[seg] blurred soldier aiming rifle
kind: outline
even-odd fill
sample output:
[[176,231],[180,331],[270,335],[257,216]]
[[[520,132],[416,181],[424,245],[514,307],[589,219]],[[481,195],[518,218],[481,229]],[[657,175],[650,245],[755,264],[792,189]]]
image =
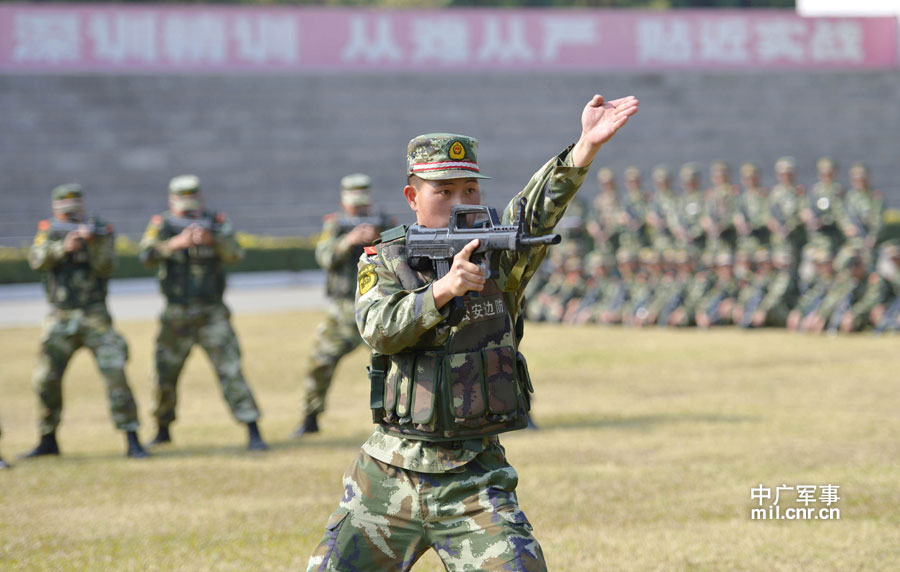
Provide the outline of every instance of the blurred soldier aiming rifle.
[[367,175],[356,173],[343,177],[340,182],[341,212],[327,215],[324,219],[323,230],[316,247],[316,261],[327,272],[326,291],[329,301],[325,321],[318,326],[313,350],[309,358],[303,383],[302,420],[292,435],[297,438],[319,431],[318,416],[325,411],[327,393],[339,361],[362,343],[356,324],[354,309],[358,260],[365,246],[371,245],[382,231],[394,225],[386,215],[371,213],[372,200],[370,192],[371,180]]
[[29,254],[29,263],[32,268],[43,272],[46,295],[52,309],[45,326],[33,379],[34,387],[39,399],[39,418],[40,443],[24,457],[32,457],[60,454],[55,432],[60,424],[63,403],[62,378],[72,355],[83,345],[91,349],[105,381],[112,417],[117,428],[126,433],[128,457],[142,458],[147,456],[137,437],[138,421],[136,406],[124,369],[128,356],[127,342],[114,328],[106,305],[107,285],[115,260],[113,227],[93,218],[85,217],[81,185],[65,184],[52,190],[53,219],[41,221]]
[[172,179],[169,184],[169,211],[153,216],[141,241],[139,257],[144,266],[157,269],[160,287],[166,299],[166,305],[161,315],[155,353],[156,408],[154,412],[159,430],[150,445],[159,445],[171,442],[170,425],[176,420],[177,384],[185,362],[193,346],[198,343],[207,353],[219,379],[220,387],[235,419],[247,425],[249,450],[267,450],[267,446],[261,437],[257,423],[260,413],[251,390],[242,373],[240,347],[230,321],[231,314],[223,300],[226,283],[224,264],[238,262],[243,256],[243,251],[235,238],[232,226],[225,214],[205,210],[199,179],[193,175],[182,175]]

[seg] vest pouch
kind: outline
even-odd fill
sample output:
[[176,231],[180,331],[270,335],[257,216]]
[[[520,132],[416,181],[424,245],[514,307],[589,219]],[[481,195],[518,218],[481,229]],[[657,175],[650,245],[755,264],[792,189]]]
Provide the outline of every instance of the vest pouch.
[[486,393],[484,387],[484,370],[482,353],[480,351],[454,354],[448,356],[445,362],[445,371],[449,396],[449,408],[451,416],[460,421],[479,418],[483,416],[486,410]]
[[441,360],[439,355],[421,354],[416,358],[412,400],[412,412],[411,416],[413,424],[426,425],[431,424],[435,414],[436,393]]
[[520,352],[516,352],[516,366],[520,387],[524,386],[522,391],[525,401],[525,405],[526,411],[530,411],[531,400],[531,396],[534,392],[532,381],[527,367],[527,363],[524,355]]
[[489,394],[488,405],[490,413],[498,415],[504,415],[513,413],[518,409],[520,391],[517,380],[517,358],[514,348],[506,346],[483,350],[485,367],[485,379]]
[[385,409],[389,417],[393,411],[396,415],[398,423],[409,423],[411,406],[413,373],[415,368],[416,355],[409,353],[402,353],[391,356],[391,367],[389,372],[386,386]]

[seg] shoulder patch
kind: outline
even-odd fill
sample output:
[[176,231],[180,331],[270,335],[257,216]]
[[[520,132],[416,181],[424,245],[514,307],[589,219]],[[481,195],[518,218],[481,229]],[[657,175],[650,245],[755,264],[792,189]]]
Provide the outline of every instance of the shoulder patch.
[[220,224],[224,222],[226,217],[226,215],[222,212],[217,212],[215,216],[215,222],[220,223]]
[[39,227],[37,227],[39,231],[45,231],[51,228],[51,223],[48,219],[44,219],[44,220],[39,221],[38,226]]
[[359,291],[362,296],[372,289],[377,282],[378,279],[374,264],[368,264],[360,270],[358,277]]
[[381,242],[388,242],[402,238],[406,237],[407,228],[405,225],[401,225],[388,229],[381,233]]
[[158,225],[162,223],[163,219],[161,215],[157,214],[151,218],[151,223]]
[[377,254],[377,248],[374,246],[365,246],[364,249],[365,254],[372,256]]
[[334,213],[329,213],[323,216],[323,221],[326,222],[332,221],[336,219],[337,215]]

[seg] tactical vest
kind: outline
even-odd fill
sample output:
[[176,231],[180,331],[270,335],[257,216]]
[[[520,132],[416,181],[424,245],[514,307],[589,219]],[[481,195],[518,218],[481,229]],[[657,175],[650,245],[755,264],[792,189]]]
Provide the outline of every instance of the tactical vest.
[[[159,266],[159,277],[163,293],[170,304],[188,304],[193,303],[210,304],[222,302],[225,285],[225,271],[214,246],[204,245],[195,245],[185,249],[175,251]],[[171,214],[164,215],[160,238],[164,241],[177,234],[168,223]],[[215,213],[204,212],[204,216],[214,217]]]
[[[414,439],[430,441],[446,441],[488,436],[526,427],[532,387],[524,357],[517,350],[517,335],[507,303],[496,281],[490,280],[481,293],[471,293],[462,297],[467,316],[456,326],[438,324],[413,347],[391,356],[372,353],[370,370],[372,418],[389,432]],[[395,263],[391,266],[405,291],[420,288],[435,279],[410,269],[405,256],[405,239],[377,245],[378,256]]]
[[[97,275],[91,268],[89,252],[86,247],[76,251],[67,253],[57,264],[44,275],[43,281],[48,301],[55,307],[61,309],[70,309],[83,308],[91,305],[104,303],[107,295],[108,279]],[[62,240],[66,233],[51,232],[50,240]]]
[[[326,296],[333,299],[353,300],[356,292],[358,268],[357,267],[360,256],[364,253],[364,245],[352,245],[339,266],[327,272],[326,283]],[[341,225],[342,215],[333,215],[336,219],[332,222],[338,227],[336,231],[338,238],[352,231],[354,227]],[[390,223],[389,218],[385,215],[380,213],[368,218],[375,218],[379,219],[377,226],[379,232],[385,230]]]

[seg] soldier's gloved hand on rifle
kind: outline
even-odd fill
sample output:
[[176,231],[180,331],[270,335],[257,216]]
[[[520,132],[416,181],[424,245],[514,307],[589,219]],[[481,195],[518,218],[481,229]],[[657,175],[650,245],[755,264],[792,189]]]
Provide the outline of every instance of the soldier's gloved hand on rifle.
[[454,257],[449,272],[442,278],[433,282],[432,291],[436,306],[439,310],[456,297],[465,295],[469,291],[479,292],[483,290],[486,279],[480,267],[469,260],[474,251],[479,245],[479,239],[473,239],[458,253]]

